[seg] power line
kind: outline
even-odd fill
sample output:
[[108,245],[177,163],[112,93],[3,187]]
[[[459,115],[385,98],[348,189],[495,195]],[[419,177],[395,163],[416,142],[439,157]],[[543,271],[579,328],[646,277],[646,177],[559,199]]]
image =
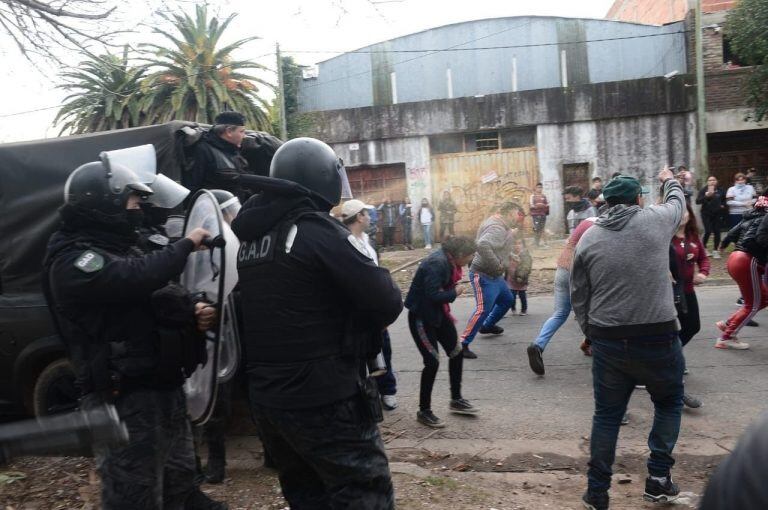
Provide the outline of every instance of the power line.
[[380,54],[403,53],[422,53],[427,52],[432,53],[466,51],[479,51],[503,49],[556,46],[574,44],[583,44],[587,43],[647,38],[673,35],[690,32],[688,29],[679,31],[656,34],[651,34],[611,38],[591,39],[575,41],[569,41],[542,43],[536,43],[513,45],[505,45],[482,47],[461,48],[453,47],[438,49],[420,49],[398,50],[355,50],[351,51],[323,50],[283,50],[284,53],[305,54],[325,54],[329,53],[352,54]]

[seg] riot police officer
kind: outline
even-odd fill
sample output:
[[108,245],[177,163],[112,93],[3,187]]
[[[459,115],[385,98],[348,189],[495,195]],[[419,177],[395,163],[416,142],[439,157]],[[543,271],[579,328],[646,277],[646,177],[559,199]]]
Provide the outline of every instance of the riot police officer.
[[270,177],[248,177],[249,181],[262,191],[244,204],[232,227],[242,242],[238,259],[244,330],[242,336],[252,411],[258,423],[265,449],[274,461],[285,498],[294,509],[345,508],[390,509],[395,505],[388,463],[376,422],[381,413],[378,395],[360,375],[361,360],[380,350],[381,331],[396,319],[402,309],[401,294],[387,270],[377,266],[351,244],[349,231],[328,213],[340,200],[346,176],[340,160],[329,146],[312,138],[298,138],[281,145],[271,162]]
[[142,224],[141,199],[153,193],[132,171],[119,165],[93,162],[78,167],[70,176],[65,186],[65,204],[60,210],[62,225],[50,238],[44,264],[43,287],[58,330],[68,350],[83,397],[81,404],[84,409],[105,401],[113,403],[129,430],[130,440],[126,447],[97,452],[97,468],[102,480],[102,501],[104,509],[219,509],[227,506],[212,501],[194,488],[195,464],[190,428],[182,385],[185,376],[200,360],[195,358],[204,339],[201,332],[213,326],[216,320],[216,312],[204,303],[195,303],[186,292],[169,282],[182,272],[189,254],[200,246],[207,233],[204,229],[193,230],[187,237],[145,255],[137,246],[136,228]]

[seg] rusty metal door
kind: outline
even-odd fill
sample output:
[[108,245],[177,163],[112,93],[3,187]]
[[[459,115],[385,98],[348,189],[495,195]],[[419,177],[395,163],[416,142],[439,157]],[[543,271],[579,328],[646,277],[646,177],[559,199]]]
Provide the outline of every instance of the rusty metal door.
[[[431,174],[433,198],[432,202],[437,214],[437,207],[444,191],[449,190],[458,210],[455,219],[456,234],[474,236],[480,223],[497,207],[504,202],[512,200],[520,203],[527,214],[529,209],[529,198],[539,177],[538,161],[535,147],[505,149],[477,152],[436,155],[431,158]],[[435,222],[439,224],[439,214]],[[526,227],[531,228],[527,221]]]
[[[347,167],[346,170],[353,197],[371,205],[379,205],[388,197],[392,203],[398,204],[407,201],[407,188],[405,168],[405,164]],[[402,224],[398,220],[394,235],[394,244],[402,244]],[[383,243],[383,229],[379,226],[377,237],[377,243]]]

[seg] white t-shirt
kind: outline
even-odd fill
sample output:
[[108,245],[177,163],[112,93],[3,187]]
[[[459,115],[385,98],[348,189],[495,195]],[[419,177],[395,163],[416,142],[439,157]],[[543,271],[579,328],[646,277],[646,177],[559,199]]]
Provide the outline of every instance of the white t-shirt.
[[430,209],[426,207],[422,207],[420,210],[420,223],[423,225],[427,225],[432,223],[432,214]]
[[376,265],[379,266],[378,258],[376,252],[370,244],[368,233],[362,232],[362,238],[359,238],[352,234],[347,238],[353,246],[364,255],[373,260]]

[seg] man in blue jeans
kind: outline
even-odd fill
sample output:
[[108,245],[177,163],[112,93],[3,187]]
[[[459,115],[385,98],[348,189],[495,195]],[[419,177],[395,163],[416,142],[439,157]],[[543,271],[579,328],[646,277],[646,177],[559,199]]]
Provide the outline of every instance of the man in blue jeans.
[[477,333],[497,335],[503,333],[503,329],[495,324],[507,313],[514,300],[504,277],[504,273],[514,242],[519,216],[520,206],[513,202],[507,202],[480,225],[476,238],[477,252],[470,266],[469,277],[476,301],[476,307],[461,337],[464,358],[474,359],[478,356],[468,348]]
[[554,281],[554,308],[553,315],[543,324],[538,336],[527,348],[530,368],[537,374],[544,376],[545,368],[543,360],[543,353],[552,337],[567,320],[571,312],[570,289],[570,272],[575,248],[584,233],[593,225],[596,218],[592,217],[584,220],[571,232],[565,247],[558,258]]
[[647,464],[649,475],[646,480],[644,499],[653,502],[669,502],[677,498],[680,491],[669,475],[674,462],[672,453],[678,437],[683,401],[683,360],[671,285],[668,276],[668,245],[682,218],[685,205],[683,189],[666,167],[660,174],[662,203],[642,209],[641,184],[632,177],[620,176],[613,179],[604,187],[603,194],[609,208],[582,237],[576,249],[571,272],[571,303],[582,330],[592,343],[595,410],[593,418],[587,490],[582,499],[587,509],[604,510],[609,508],[609,490],[620,423],[635,385],[645,385],[656,410],[648,442],[651,453]]

